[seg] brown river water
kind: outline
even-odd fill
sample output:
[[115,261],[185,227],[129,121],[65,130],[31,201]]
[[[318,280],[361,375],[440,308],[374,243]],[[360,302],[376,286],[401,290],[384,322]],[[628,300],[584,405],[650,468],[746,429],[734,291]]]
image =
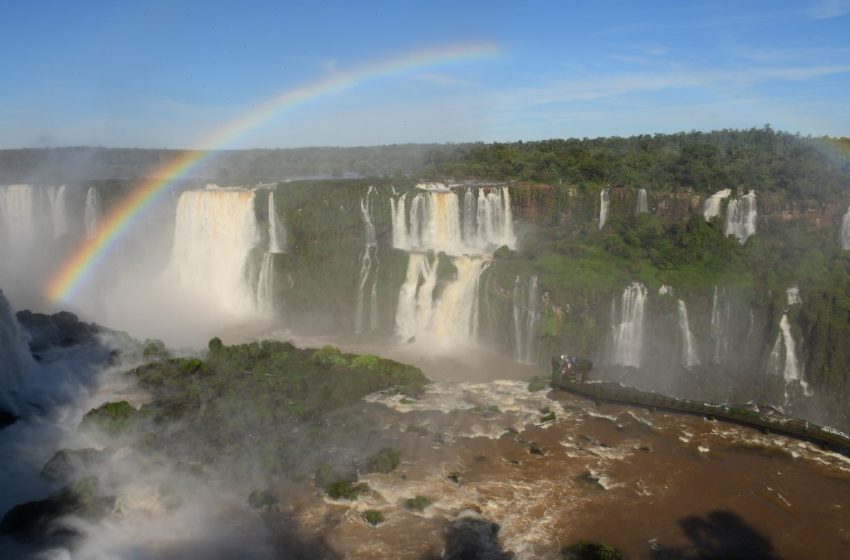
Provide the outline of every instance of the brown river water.
[[[559,558],[560,549],[582,539],[612,544],[630,558],[850,558],[850,460],[807,443],[702,418],[614,405],[595,406],[588,401],[558,392],[528,393],[523,382],[508,381],[484,383],[437,382],[422,401],[406,405],[399,397],[374,397],[375,405],[387,407],[385,431],[402,454],[403,463],[392,473],[363,475],[371,491],[352,502],[330,500],[313,489],[302,488],[286,509],[268,514],[271,525],[297,526],[343,558],[432,558],[445,554],[449,530],[460,519],[499,524],[498,533],[490,532],[492,558]],[[406,509],[403,501],[418,495],[427,497],[432,503],[421,512]],[[362,511],[380,509],[386,521],[375,528],[362,521]],[[555,412],[555,421],[541,422],[544,407]],[[458,473],[458,483],[450,479],[449,473]]]

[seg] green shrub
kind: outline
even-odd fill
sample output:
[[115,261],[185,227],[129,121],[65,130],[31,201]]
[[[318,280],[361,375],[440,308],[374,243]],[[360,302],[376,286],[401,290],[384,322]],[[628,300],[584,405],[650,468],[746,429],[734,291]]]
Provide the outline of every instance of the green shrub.
[[397,468],[400,463],[400,452],[395,449],[387,447],[382,449],[366,459],[363,469],[363,473],[379,473],[386,474]]
[[418,494],[416,497],[405,500],[405,507],[410,510],[422,511],[430,505],[431,505],[431,501],[427,498]]
[[382,512],[377,510],[366,510],[362,515],[363,519],[369,524],[373,526],[376,526],[381,523],[385,520],[384,516]]

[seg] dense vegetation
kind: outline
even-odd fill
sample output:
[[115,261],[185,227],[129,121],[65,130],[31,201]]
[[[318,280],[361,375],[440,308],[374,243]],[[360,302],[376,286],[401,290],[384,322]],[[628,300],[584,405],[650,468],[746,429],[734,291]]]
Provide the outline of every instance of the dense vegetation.
[[[295,477],[312,476],[314,470],[325,461],[335,462],[322,455],[335,445],[345,447],[347,438],[352,440],[373,428],[359,410],[348,410],[366,395],[383,390],[395,391],[414,398],[422,392],[427,381],[417,368],[374,356],[346,354],[331,346],[316,350],[297,348],[288,343],[275,341],[227,346],[216,338],[211,340],[206,358],[155,358],[131,372],[141,386],[152,394],[153,401],[137,410],[125,402],[111,402],[89,412],[83,419],[81,430],[104,432],[112,438],[123,438],[145,452],[162,452],[186,464],[243,474],[249,471],[275,477]],[[368,446],[354,447],[351,451],[359,454],[363,472],[389,472],[398,465],[400,457],[397,451],[386,447],[368,456]]]
[[[225,184],[250,184],[308,177],[411,177],[445,176],[524,180],[585,186],[619,184],[657,189],[688,188],[704,193],[733,185],[765,191],[785,191],[797,198],[824,201],[844,192],[850,167],[850,138],[809,137],[774,131],[768,126],[761,128],[587,139],[557,139],[515,143],[414,144],[343,148],[259,149],[221,152],[197,168],[190,179],[196,182],[215,181]],[[0,184],[24,181],[59,183],[82,181],[132,180],[147,176],[159,166],[185,152],[177,150],[79,148],[0,150]]]
[[619,184],[657,189],[686,188],[705,193],[728,187],[756,188],[762,191],[784,191],[799,199],[828,200],[838,194],[844,195],[850,171],[850,138],[814,138],[773,131],[768,125],[759,129],[643,135],[626,138],[573,139],[467,145],[433,151],[430,161],[434,168],[445,174],[589,185]]

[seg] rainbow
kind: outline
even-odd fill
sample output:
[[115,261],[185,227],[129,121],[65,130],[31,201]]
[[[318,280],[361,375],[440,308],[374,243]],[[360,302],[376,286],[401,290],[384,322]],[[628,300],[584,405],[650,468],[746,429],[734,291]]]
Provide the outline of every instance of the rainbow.
[[68,300],[105,259],[131,227],[135,218],[139,216],[176,182],[215,156],[217,150],[226,148],[239,137],[283,112],[320,97],[342,92],[372,79],[389,76],[427,67],[490,57],[498,54],[498,48],[491,44],[474,43],[448,46],[409,53],[400,57],[388,59],[345,71],[338,71],[327,77],[298,88],[285,91],[257,105],[252,111],[216,129],[194,150],[184,152],[153,171],[148,179],[138,185],[103,218],[96,235],[79,246],[51,277],[46,288],[46,295],[54,303]]

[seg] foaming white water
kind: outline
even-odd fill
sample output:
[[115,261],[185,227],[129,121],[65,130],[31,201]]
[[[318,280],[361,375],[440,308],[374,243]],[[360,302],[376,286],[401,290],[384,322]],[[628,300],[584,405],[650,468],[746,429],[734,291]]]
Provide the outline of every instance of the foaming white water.
[[755,191],[751,190],[748,194],[730,201],[727,207],[725,234],[735,236],[741,244],[744,244],[749,237],[756,233],[757,205]]
[[274,191],[270,191],[268,199],[269,241],[269,253],[285,253],[287,249],[287,236],[284,222],[282,216],[279,215],[274,200]]
[[684,300],[679,299],[677,305],[679,327],[681,335],[681,346],[682,344],[681,357],[682,365],[689,368],[700,364],[695,337],[693,335],[690,328],[687,310]]
[[437,412],[448,414],[454,411],[469,411],[478,413],[475,418],[440,426],[453,439],[468,437],[482,437],[497,439],[512,430],[519,432],[532,425],[546,427],[550,425],[541,422],[541,409],[548,408],[559,419],[567,418],[568,414],[559,402],[548,398],[548,390],[529,392],[527,382],[498,380],[485,383],[453,382],[435,382],[428,385],[423,396],[415,400],[406,399],[403,395],[394,395],[378,393],[365,397],[366,402],[382,404],[400,413]]
[[706,221],[710,221],[712,219],[721,215],[722,203],[723,200],[731,195],[731,189],[723,189],[713,194],[704,201],[703,208],[703,215]]
[[91,239],[96,236],[99,227],[101,215],[101,204],[99,195],[97,189],[92,186],[87,190],[84,214],[84,219],[86,239]]
[[600,208],[598,229],[602,229],[606,222],[609,213],[610,199],[610,189],[604,189],[600,191]]
[[254,207],[255,193],[249,190],[208,188],[203,190],[189,191],[182,193],[178,202],[173,248],[170,262],[164,276],[167,282],[172,282],[188,297],[198,301],[211,308],[225,312],[234,318],[249,318],[257,312],[253,291],[247,281],[246,267],[250,253],[260,240]]
[[644,308],[647,295],[647,289],[643,284],[635,282],[624,289],[618,315],[612,301],[612,342],[613,346],[611,359],[611,363],[625,366],[640,367],[643,341],[644,319]]
[[518,363],[531,364],[536,363],[536,331],[540,319],[538,289],[538,282],[537,277],[532,275],[529,279],[525,289],[518,275],[514,283],[512,314],[514,330],[514,358]]
[[636,209],[637,214],[645,213],[649,213],[647,194],[646,188],[640,188],[638,195],[638,201]]

